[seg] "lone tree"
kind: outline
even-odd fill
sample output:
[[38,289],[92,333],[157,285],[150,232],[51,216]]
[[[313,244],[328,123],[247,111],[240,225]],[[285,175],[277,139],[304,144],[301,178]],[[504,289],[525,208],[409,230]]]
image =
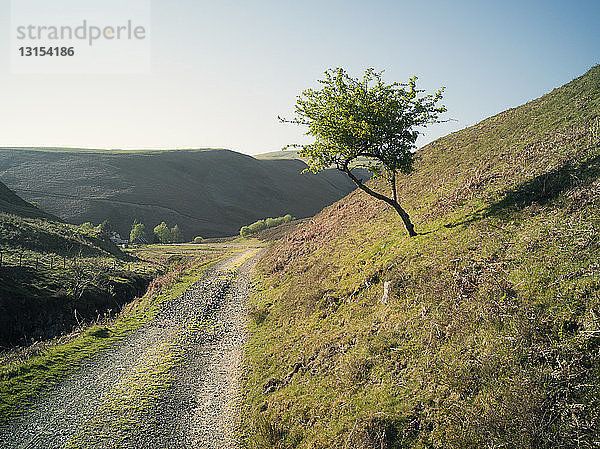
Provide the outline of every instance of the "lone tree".
[[[433,94],[425,95],[416,86],[417,77],[413,77],[405,84],[398,83],[386,84],[382,81],[382,73],[371,68],[366,70],[362,79],[350,77],[342,67],[325,71],[325,79],[319,81],[323,88],[317,90],[311,89],[304,90],[297,100],[294,119],[288,120],[279,117],[280,121],[309,127],[306,134],[315,138],[314,143],[306,145],[291,145],[287,147],[301,147],[300,156],[308,158],[309,170],[316,173],[333,166],[346,174],[361,190],[393,207],[401,218],[410,236],[417,235],[408,214],[398,202],[396,181],[398,172],[406,174],[413,170],[413,151],[416,147],[415,142],[420,133],[419,129],[433,123],[440,123],[439,115],[446,111],[445,106],[438,104],[442,97],[444,87]],[[390,183],[391,195],[387,196],[375,191],[363,183],[351,170],[359,167],[366,168],[376,177],[383,177]]]

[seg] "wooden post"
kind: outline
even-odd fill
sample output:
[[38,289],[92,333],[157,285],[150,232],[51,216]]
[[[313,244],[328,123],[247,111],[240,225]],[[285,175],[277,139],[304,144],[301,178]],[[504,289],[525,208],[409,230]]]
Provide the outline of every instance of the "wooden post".
[[20,253],[19,256],[19,267],[23,266],[22,265],[22,253]]
[[37,271],[38,267],[38,258],[36,255],[35,262],[35,268]]
[[51,255],[50,258],[50,270],[53,270],[53,255]]
[[63,269],[66,269],[66,256],[63,256]]

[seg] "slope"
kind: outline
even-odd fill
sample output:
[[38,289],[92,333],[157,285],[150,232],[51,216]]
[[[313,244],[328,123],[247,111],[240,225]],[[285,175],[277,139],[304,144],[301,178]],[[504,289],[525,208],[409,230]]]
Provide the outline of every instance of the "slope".
[[409,239],[394,211],[358,191],[331,206],[271,248],[261,262],[257,288],[251,304],[252,333],[247,356],[244,405],[245,441],[249,447],[358,448],[594,447],[600,435],[600,65],[583,76],[526,105],[503,112],[476,125],[440,139],[419,151],[415,171],[401,179],[400,202],[408,208],[421,235]]
[[280,216],[289,213],[300,218],[313,215],[327,205],[341,198],[354,189],[353,184],[341,173],[330,171],[317,175],[301,173],[306,165],[298,160],[260,160],[227,150],[130,151],[106,151],[22,149],[0,149],[0,177],[9,187],[28,200],[37,202],[44,209],[66,221],[79,224],[88,221],[98,224],[107,218],[122,235],[128,235],[132,220],[139,219],[149,230],[164,220],[171,226],[178,224],[187,240],[197,236],[216,237],[237,234],[241,226],[268,217]]
[[7,186],[0,182],[0,212],[13,214],[35,218],[42,218],[57,219],[54,217],[37,208],[31,204],[25,201],[8,188]]

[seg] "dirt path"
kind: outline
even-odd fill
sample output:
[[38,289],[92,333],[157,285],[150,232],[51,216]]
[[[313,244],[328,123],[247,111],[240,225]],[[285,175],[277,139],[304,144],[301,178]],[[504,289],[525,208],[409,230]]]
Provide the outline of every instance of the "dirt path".
[[6,427],[0,429],[0,448],[123,447],[128,448],[236,448],[235,434],[239,416],[235,407],[243,348],[246,335],[245,318],[249,278],[257,257],[257,249],[248,249],[217,264],[179,298],[165,303],[154,321],[89,361]]

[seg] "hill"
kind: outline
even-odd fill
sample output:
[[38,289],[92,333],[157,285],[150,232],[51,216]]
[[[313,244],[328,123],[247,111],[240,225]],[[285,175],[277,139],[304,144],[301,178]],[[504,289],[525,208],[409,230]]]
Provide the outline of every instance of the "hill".
[[[480,448],[484,447],[555,448],[595,447],[600,436],[600,65],[584,75],[538,99],[440,139],[419,150],[414,173],[401,177],[399,199],[414,219],[419,236],[408,238],[394,211],[358,190],[323,211],[270,249],[261,262],[256,293],[251,303],[252,330],[244,379],[244,435],[250,447],[347,448]],[[371,180],[371,186],[382,190],[385,186]]]
[[58,219],[37,208],[31,204],[25,201],[17,195],[5,185],[0,182],[0,212],[1,212],[34,218],[45,218],[58,220]]
[[252,156],[257,159],[268,160],[279,160],[283,159],[294,160],[303,160],[299,155],[299,150],[286,150],[284,151],[277,151],[259,154]]
[[342,174],[333,170],[316,175],[301,173],[307,166],[299,160],[258,160],[252,157],[226,150],[135,151],[58,149],[0,149],[0,179],[25,199],[38,203],[40,207],[68,222],[78,224],[89,221],[97,224],[108,219],[124,237],[128,235],[133,219],[139,219],[150,230],[164,220],[171,226],[178,224],[185,238],[189,240],[198,235],[205,237],[217,237],[237,234],[241,227],[260,219],[279,216],[289,213],[300,218],[310,216],[353,190],[355,186]]

